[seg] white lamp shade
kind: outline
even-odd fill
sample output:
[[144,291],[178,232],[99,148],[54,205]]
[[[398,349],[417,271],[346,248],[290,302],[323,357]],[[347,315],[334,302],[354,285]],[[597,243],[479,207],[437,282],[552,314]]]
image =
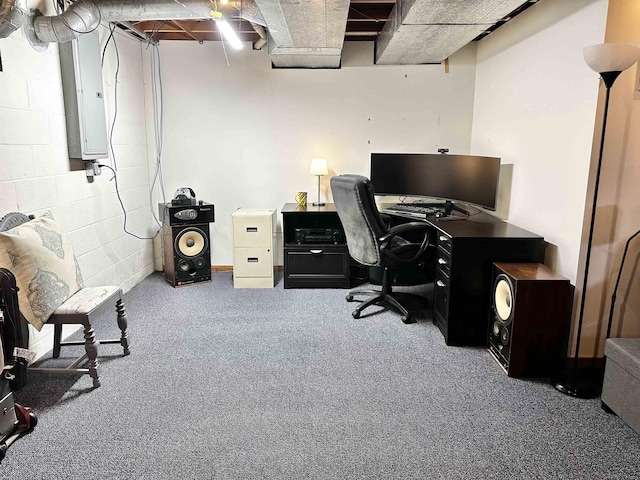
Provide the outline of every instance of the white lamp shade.
[[585,47],[583,50],[584,58],[589,67],[597,73],[610,72],[621,72],[630,67],[640,59],[640,48],[632,44],[626,43],[605,43]]
[[322,158],[314,158],[311,163],[310,174],[320,176],[328,174],[328,168],[326,159]]

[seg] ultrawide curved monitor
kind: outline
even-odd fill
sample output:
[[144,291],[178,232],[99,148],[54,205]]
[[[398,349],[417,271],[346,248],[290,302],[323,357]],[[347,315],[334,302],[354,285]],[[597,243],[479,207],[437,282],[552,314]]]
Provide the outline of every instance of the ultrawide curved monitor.
[[501,158],[469,155],[371,153],[371,173],[370,178],[376,195],[418,196],[471,204],[495,211]]

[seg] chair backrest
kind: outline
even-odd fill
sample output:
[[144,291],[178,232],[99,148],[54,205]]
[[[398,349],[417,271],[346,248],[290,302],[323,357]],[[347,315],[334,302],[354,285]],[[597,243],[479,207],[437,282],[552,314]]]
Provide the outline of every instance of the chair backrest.
[[360,175],[347,174],[331,177],[330,183],[335,206],[345,232],[349,252],[352,258],[362,264],[370,266],[381,266],[381,259],[380,248],[378,240],[387,230],[375,203],[374,191],[369,179]]

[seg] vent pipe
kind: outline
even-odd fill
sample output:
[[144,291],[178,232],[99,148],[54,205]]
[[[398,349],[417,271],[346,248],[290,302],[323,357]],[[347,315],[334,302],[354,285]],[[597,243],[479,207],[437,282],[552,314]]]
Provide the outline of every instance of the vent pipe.
[[5,38],[9,36],[23,24],[26,18],[26,11],[19,7],[19,0],[0,0],[0,38]]
[[253,45],[253,50],[261,50],[268,42],[268,38],[266,30],[262,25],[252,22],[250,22],[251,26],[260,37]]
[[[33,18],[32,30],[36,41],[45,44],[51,42],[64,42],[77,38],[80,34],[89,32],[96,28],[101,21],[117,22],[136,21],[203,19],[213,19],[212,1],[206,0],[154,0],[140,1],[118,0],[78,0],[72,4],[61,14],[57,16],[37,16]],[[266,24],[253,0],[246,0],[239,8],[232,4],[217,7],[216,11],[228,17],[239,17],[261,26]]]
[[101,18],[101,13],[93,0],[78,0],[58,16],[38,16],[34,18],[33,25],[34,32],[38,40],[43,43],[55,42],[60,43],[66,42],[77,38],[80,34],[90,32],[96,29],[100,22]]

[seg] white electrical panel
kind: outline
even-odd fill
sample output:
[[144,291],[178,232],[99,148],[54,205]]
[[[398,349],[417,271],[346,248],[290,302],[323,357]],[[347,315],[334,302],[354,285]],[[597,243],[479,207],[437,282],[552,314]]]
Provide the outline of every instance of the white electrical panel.
[[69,157],[73,159],[90,160],[108,158],[108,138],[105,111],[101,64],[101,51],[98,31],[80,35],[72,41],[59,44],[59,49],[66,117],[67,134]]

